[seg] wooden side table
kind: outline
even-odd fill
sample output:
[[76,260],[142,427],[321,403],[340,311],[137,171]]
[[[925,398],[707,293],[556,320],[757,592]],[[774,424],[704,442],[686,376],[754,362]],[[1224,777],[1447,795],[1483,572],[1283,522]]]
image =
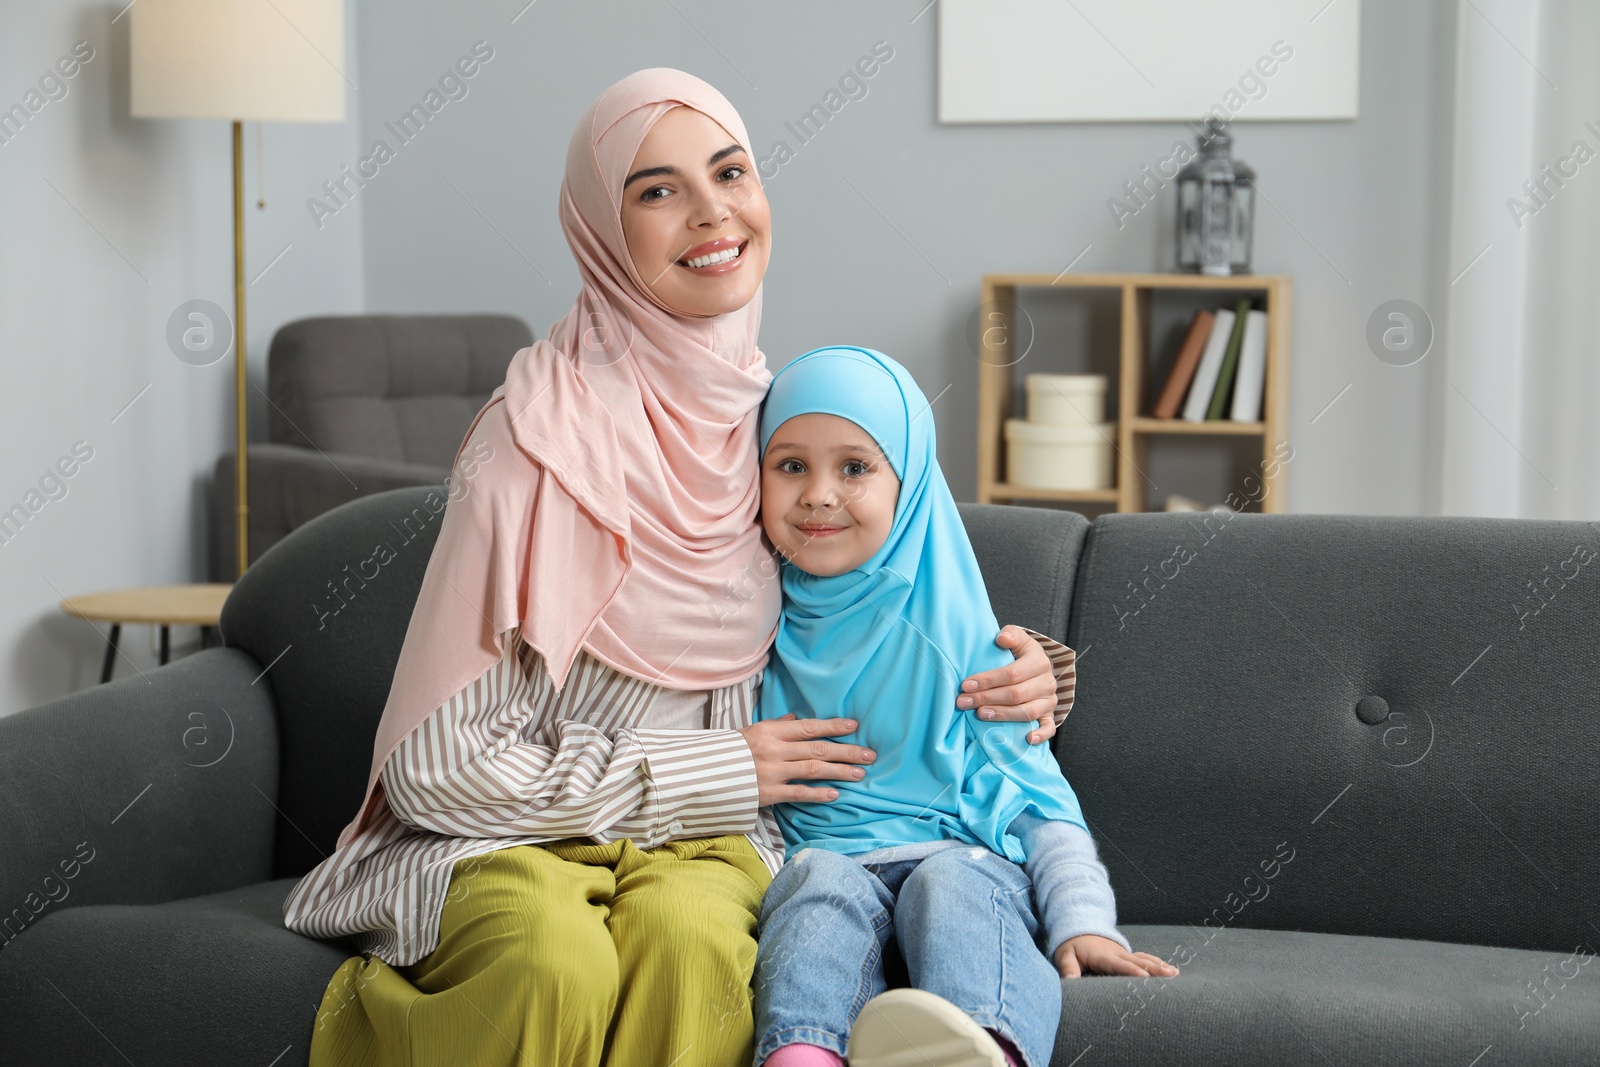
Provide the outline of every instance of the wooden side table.
[[110,681],[123,623],[155,625],[160,626],[160,664],[168,664],[170,652],[170,626],[175,625],[196,625],[202,627],[202,648],[206,642],[205,627],[217,627],[223,605],[232,587],[232,583],[205,583],[135,588],[98,593],[62,600],[60,607],[65,613],[93,621],[111,622],[111,631],[100,682]]

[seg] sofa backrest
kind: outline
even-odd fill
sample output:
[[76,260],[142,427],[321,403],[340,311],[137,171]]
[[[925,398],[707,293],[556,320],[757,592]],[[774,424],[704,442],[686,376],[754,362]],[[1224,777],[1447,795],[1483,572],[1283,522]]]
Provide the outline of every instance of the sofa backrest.
[[1065,641],[1079,560],[1091,525],[1079,513],[1038,508],[958,503],[957,507],[979,563],[991,605],[1000,624],[1017,624]]
[[272,339],[268,361],[268,433],[270,441],[342,453],[449,468],[473,418],[504,378],[512,355],[533,342],[530,329],[520,318],[501,314],[379,314],[306,318],[281,326]]
[[1201,513],[1110,515],[1095,521],[1082,557],[1069,635],[1080,657],[1077,703],[1056,744],[1110,870],[1122,923],[1188,924],[1202,943],[1227,925],[1390,936],[1563,951],[1599,935],[1587,922],[1600,869],[1592,832],[1600,817],[1592,766],[1600,745],[1600,536],[1594,523],[1491,519]]
[[[373,741],[419,589],[444,516],[447,497],[443,488],[416,487],[366,496],[315,518],[266,552],[245,574],[225,604],[220,627],[228,645],[243,648],[268,669],[261,682],[270,684],[277,711],[280,746],[279,818],[274,855],[275,877],[298,876],[332,851],[338,835],[361,801],[372,758]],[[1080,548],[1089,529],[1086,520],[1074,513],[965,504],[960,505],[998,619],[1064,638]]]

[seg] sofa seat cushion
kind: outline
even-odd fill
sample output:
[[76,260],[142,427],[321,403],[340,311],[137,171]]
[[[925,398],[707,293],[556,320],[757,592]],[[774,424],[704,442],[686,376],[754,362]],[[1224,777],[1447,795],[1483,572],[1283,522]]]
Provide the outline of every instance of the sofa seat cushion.
[[1397,1063],[1446,1067],[1506,1067],[1511,1064],[1592,1065],[1600,1062],[1600,968],[1588,944],[1579,951],[1532,951],[1415,940],[1234,928],[1127,925],[1120,927],[1134,947],[1179,964],[1177,979],[1136,979],[1102,976],[1063,981],[1063,1018],[1051,1067],[1181,1063],[1187,1065],[1249,1065]]
[[336,944],[304,938],[282,926],[281,904],[296,880],[287,878],[222,893],[154,905],[102,905],[67,908],[46,916],[0,951],[0,1059],[15,1064],[214,1066],[220,1064],[297,1065],[307,1063],[312,1026],[328,981],[351,952]]

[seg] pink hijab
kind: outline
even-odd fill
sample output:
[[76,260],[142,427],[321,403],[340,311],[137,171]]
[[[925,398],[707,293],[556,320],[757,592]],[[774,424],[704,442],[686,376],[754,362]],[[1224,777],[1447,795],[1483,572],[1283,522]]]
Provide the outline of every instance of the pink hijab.
[[[699,78],[669,67],[637,71],[608,88],[581,118],[569,144],[560,196],[560,221],[584,284],[570,312],[551,327],[548,337],[518,352],[458,450],[452,494],[417,600],[375,740],[366,798],[338,841],[342,847],[364,826],[382,794],[377,777],[393,750],[425,717],[501,659],[500,633],[512,629],[542,654],[558,689],[582,646],[667,688],[696,689],[732,684],[762,671],[778,620],[782,597],[758,521],[756,414],[772,376],[757,345],[762,290],[739,310],[707,319],[677,315],[651,293],[629,256],[619,214],[623,183],[648,129],[673,106],[686,105],[708,115],[748,150],[746,127],[726,97]],[[494,450],[471,474],[459,461],[474,437]]]

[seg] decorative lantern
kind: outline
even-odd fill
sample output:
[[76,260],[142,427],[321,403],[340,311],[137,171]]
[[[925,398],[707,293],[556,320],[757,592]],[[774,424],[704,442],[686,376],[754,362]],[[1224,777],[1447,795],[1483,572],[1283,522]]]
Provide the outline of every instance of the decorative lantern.
[[1207,132],[1198,138],[1199,156],[1183,167],[1178,176],[1177,257],[1179,270],[1218,275],[1250,273],[1255,171],[1230,157],[1231,140],[1222,121],[1214,117],[1207,120]]

